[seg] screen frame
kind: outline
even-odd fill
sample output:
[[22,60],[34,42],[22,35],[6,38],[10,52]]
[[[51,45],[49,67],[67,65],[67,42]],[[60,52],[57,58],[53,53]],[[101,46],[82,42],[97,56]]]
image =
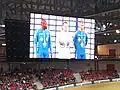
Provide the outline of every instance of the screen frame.
[[[52,60],[59,62],[60,61],[61,62],[61,61],[87,61],[88,60],[92,61],[95,60],[95,56],[96,54],[95,54],[95,46],[96,44],[95,44],[95,33],[94,33],[94,59],[75,59],[75,58],[71,58],[71,59],[59,59],[59,58],[30,58],[30,56],[27,57],[29,58],[30,62],[32,59],[33,61],[41,61],[41,62],[46,62],[46,61],[48,62]],[[53,15],[53,16],[71,17],[71,18],[84,18],[84,19],[94,19],[96,23],[96,19],[93,18],[90,18],[90,17],[79,17],[79,16],[75,16],[75,15],[72,16],[72,15],[67,15],[66,13],[64,16],[63,14],[53,14],[53,13],[50,14],[50,13],[39,13],[39,12],[31,12],[29,13],[29,22],[30,22],[31,16],[30,15],[33,13],[33,14],[41,14],[41,15],[44,14],[44,15]],[[30,34],[29,34],[29,55],[30,55]],[[96,30],[96,28],[93,29]],[[31,24],[31,23],[30,23]],[[30,33],[30,32],[29,33]]]

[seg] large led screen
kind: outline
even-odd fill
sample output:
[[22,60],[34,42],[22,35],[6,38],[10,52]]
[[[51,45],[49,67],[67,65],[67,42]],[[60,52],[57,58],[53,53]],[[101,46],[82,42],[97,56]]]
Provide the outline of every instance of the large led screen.
[[73,58],[78,59],[94,59],[94,49],[95,31],[95,21],[94,19],[90,19],[71,17],[59,16],[51,15],[39,14],[31,13],[30,18],[30,52],[29,57],[32,58],[50,58],[69,59]]

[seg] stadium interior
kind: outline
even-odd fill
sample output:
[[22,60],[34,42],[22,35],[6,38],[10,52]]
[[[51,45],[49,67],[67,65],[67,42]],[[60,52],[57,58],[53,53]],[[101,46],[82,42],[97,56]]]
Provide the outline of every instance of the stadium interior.
[[[120,86],[120,29],[120,0],[0,0],[0,90],[94,90],[92,89],[101,90],[119,90]],[[25,48],[30,46],[28,41],[30,41],[28,33],[30,33],[29,31],[25,31],[25,29],[29,29],[31,27],[25,22],[30,23],[30,13],[34,13],[32,12],[36,13],[50,15],[54,15],[72,17],[90,18],[95,20],[95,40],[94,47],[95,45],[94,54],[94,59],[79,60],[71,59],[59,59],[53,58],[49,60],[45,59],[36,58],[30,59],[28,54],[29,48]],[[16,26],[13,32],[13,27],[8,30],[7,25],[5,22],[6,20],[15,21],[10,25]],[[21,29],[20,26],[24,26]],[[12,34],[14,37],[11,38]]]

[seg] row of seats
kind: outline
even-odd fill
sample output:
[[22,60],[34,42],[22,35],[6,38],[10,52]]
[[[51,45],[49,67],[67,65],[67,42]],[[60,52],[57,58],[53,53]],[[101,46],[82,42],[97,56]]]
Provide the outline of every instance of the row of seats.
[[32,74],[26,73],[18,72],[20,73],[16,72],[18,73],[14,72],[8,72],[6,73],[0,73],[0,90],[36,90],[36,86],[34,82],[33,83],[33,79],[31,75]]
[[[12,72],[4,73],[0,73],[0,90],[37,90],[37,86],[36,85],[33,81],[33,77],[36,73],[36,78],[37,76],[40,82],[41,82],[44,87],[44,88],[48,88],[58,86],[69,84],[71,84],[75,83],[75,78],[72,71],[68,69],[60,69],[48,68],[50,69],[46,69],[40,70],[38,71],[33,73],[23,72]],[[90,70],[86,72],[83,71],[81,73],[80,71],[80,75],[82,79],[82,81],[92,81],[106,79],[110,78],[114,78],[118,77],[118,75],[116,71],[117,70],[100,70],[96,71],[94,70]]]
[[45,88],[50,88],[51,87],[63,85],[68,84],[74,83],[75,81],[75,79],[72,71],[67,69],[44,69],[46,70],[41,70],[39,74],[36,75],[40,78],[39,79]]
[[[58,86],[62,85],[75,83],[75,78],[72,71],[68,69],[43,69],[45,70],[41,70],[37,75],[39,78],[39,79],[43,85],[45,87],[43,88],[48,88],[56,86]],[[118,77],[118,75],[116,71],[117,70],[102,70],[94,71],[96,70],[91,70],[87,72],[82,71],[84,72],[80,72],[80,75],[82,79],[82,81],[90,81],[101,80],[105,79],[114,78]]]
[[106,79],[114,78],[118,77],[118,75],[116,71],[117,70],[100,70],[96,71],[94,70],[90,70],[92,71],[84,72],[85,71],[80,72],[80,74],[83,82],[84,81],[92,81]]

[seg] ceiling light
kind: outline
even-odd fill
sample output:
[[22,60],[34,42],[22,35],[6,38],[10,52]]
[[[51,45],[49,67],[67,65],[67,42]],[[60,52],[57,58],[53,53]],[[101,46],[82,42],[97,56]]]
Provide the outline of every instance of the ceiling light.
[[106,35],[106,33],[103,34]]
[[3,42],[2,46],[6,46],[5,42],[4,44]]
[[5,27],[5,25],[0,25],[0,27]]
[[120,31],[118,30],[116,30],[116,33],[120,33]]
[[114,40],[114,42],[117,42],[117,40]]

